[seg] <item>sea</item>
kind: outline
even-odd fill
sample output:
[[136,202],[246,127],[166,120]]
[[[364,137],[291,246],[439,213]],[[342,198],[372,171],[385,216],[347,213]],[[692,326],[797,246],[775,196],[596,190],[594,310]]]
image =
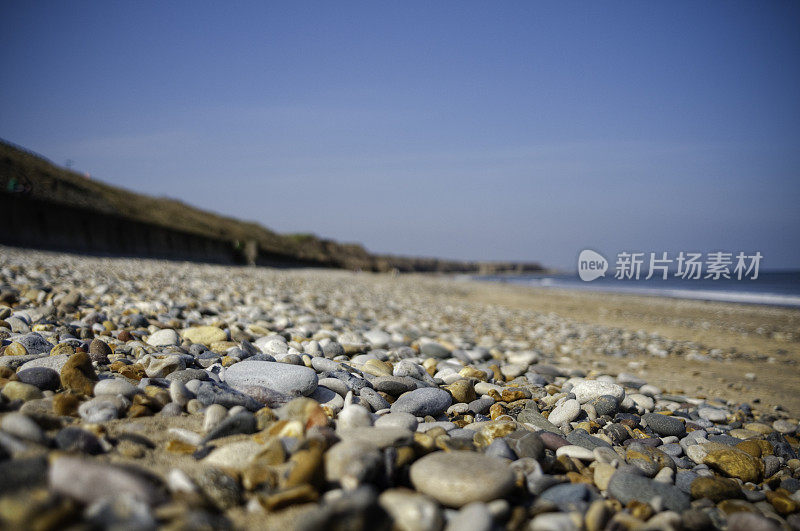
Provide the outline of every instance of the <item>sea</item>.
[[589,282],[582,281],[577,273],[545,274],[471,276],[472,279],[545,288],[621,293],[678,298],[800,308],[800,270],[796,271],[760,271],[757,279],[703,279],[691,280],[670,276],[664,280],[660,276],[649,279],[615,279],[612,275],[608,277],[601,277]]

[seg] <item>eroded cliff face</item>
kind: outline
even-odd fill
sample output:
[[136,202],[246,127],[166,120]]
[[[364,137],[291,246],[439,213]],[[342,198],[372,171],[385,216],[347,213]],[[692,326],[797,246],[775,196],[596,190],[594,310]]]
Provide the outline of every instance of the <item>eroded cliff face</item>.
[[370,254],[361,245],[334,242],[311,235],[280,235],[252,222],[244,222],[195,208],[176,200],[146,196],[91,179],[57,166],[40,156],[0,140],[0,244],[97,254],[150,257],[220,263],[245,263],[277,267],[314,266],[380,271],[497,274],[541,271],[539,264],[499,262],[484,263]]

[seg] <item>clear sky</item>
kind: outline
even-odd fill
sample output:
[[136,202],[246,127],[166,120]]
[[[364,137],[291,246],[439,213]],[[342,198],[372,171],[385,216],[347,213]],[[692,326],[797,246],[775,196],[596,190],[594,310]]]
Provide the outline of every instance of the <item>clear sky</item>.
[[800,267],[800,3],[794,2],[299,2],[5,2],[0,3],[0,136],[102,179],[141,192],[178,198],[196,206],[258,222],[280,232],[311,232],[338,240],[362,242],[370,251],[466,259],[537,260],[554,267],[573,268],[579,250],[589,247],[611,254],[621,249],[651,251],[762,251],[764,268]]

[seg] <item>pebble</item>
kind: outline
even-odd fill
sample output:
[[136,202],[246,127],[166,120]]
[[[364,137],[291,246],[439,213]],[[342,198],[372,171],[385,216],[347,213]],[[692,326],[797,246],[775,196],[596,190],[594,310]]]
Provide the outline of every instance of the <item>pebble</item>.
[[402,428],[412,432],[417,429],[418,423],[416,416],[409,413],[399,412],[393,412],[379,417],[374,424],[377,427],[391,427]]
[[651,429],[661,436],[676,436],[680,437],[685,435],[686,431],[684,422],[677,418],[656,413],[650,413],[643,415],[642,419],[647,425]]
[[210,347],[213,343],[227,341],[227,334],[220,328],[213,326],[197,326],[195,327],[188,328],[183,331],[183,337],[194,343],[198,343]]
[[424,416],[429,415],[435,417],[443,413],[452,403],[451,395],[446,391],[436,388],[421,388],[401,395],[392,405],[390,410],[394,413],[409,413],[416,416]]
[[515,482],[515,477],[504,460],[472,452],[456,451],[452,452],[435,452],[419,459],[413,463],[410,469],[410,479],[416,489],[436,499],[444,505],[458,507],[477,501],[487,502],[504,496],[509,493]]
[[50,465],[48,479],[50,488],[54,491],[87,504],[91,503],[106,496],[111,493],[128,495],[133,499],[149,505],[154,505],[163,501],[165,496],[159,485],[146,473],[126,467],[103,463],[81,458],[63,456],[54,460]]
[[555,425],[559,426],[565,423],[571,422],[577,418],[581,411],[581,405],[579,401],[574,399],[567,400],[553,410],[548,416],[548,420]]
[[181,342],[177,332],[172,329],[162,329],[151,334],[147,339],[147,344],[157,347],[175,346]]
[[393,521],[393,528],[402,531],[438,531],[442,528],[443,522],[442,510],[437,502],[428,496],[404,489],[390,489],[381,493],[378,499],[379,504],[389,515]]
[[32,385],[42,390],[47,390],[56,391],[61,385],[60,376],[58,372],[50,368],[42,367],[32,367],[27,369],[18,369],[16,375],[20,382]]
[[224,372],[224,381],[233,387],[252,386],[262,386],[290,396],[308,396],[316,389],[318,382],[317,374],[310,368],[275,362],[245,360],[231,366]]
[[111,378],[98,381],[94,386],[93,392],[95,396],[108,395],[114,396],[121,395],[130,398],[141,391],[126,380],[119,378]]
[[655,481],[643,476],[617,471],[612,477],[607,488],[609,494],[620,500],[624,505],[633,500],[649,503],[655,497],[660,497],[664,506],[671,510],[679,512],[687,510],[689,506],[689,497],[674,486]]
[[581,404],[587,403],[602,396],[608,395],[614,398],[619,404],[626,395],[623,386],[608,382],[593,380],[585,380],[577,383],[572,389],[571,392]]
[[444,531],[491,531],[494,523],[492,514],[487,504],[480,502],[472,502],[463,506],[447,523]]
[[0,425],[0,429],[11,435],[15,436],[21,439],[44,445],[46,439],[44,432],[34,421],[24,414],[18,413],[8,413],[1,418]]

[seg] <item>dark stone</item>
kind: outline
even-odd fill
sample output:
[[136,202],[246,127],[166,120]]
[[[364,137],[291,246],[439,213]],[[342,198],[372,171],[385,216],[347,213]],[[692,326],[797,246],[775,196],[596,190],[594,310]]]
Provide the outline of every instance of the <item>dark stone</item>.
[[620,470],[613,475],[608,487],[608,493],[626,505],[633,500],[649,503],[656,496],[660,496],[665,507],[673,511],[682,512],[689,508],[689,497],[678,488],[670,484],[658,482],[643,476],[627,473]]
[[676,436],[681,437],[686,434],[684,422],[674,417],[669,416],[656,413],[648,413],[642,416],[642,420],[647,423],[647,426],[661,436]]
[[205,381],[209,380],[210,378],[208,374],[205,370],[201,369],[188,368],[185,369],[174,371],[166,376],[167,381],[178,381],[184,384],[194,379]]
[[248,412],[241,412],[237,414],[226,418],[210,431],[203,440],[203,444],[215,439],[237,434],[251,434],[257,432],[257,421],[254,415]]
[[30,457],[0,461],[0,495],[8,495],[17,494],[28,489],[45,486],[47,482],[48,463],[46,457]]
[[518,430],[505,437],[509,445],[519,458],[527,457],[539,459],[544,451],[544,443],[539,434],[523,430]]
[[90,454],[98,454],[103,453],[103,448],[98,438],[90,432],[74,426],[70,426],[64,428],[57,433],[55,437],[55,442],[58,448],[67,451],[73,451]]
[[561,511],[583,511],[589,503],[599,498],[598,494],[586,484],[582,483],[565,483],[550,487],[539,496],[539,500],[550,502],[557,506]]
[[495,403],[494,399],[490,398],[480,398],[473,401],[468,404],[469,410],[471,412],[474,414],[483,414],[487,413],[490,407]]
[[219,404],[229,409],[235,406],[240,405],[251,411],[256,411],[262,408],[263,405],[251,397],[241,392],[230,388],[218,386],[208,382],[203,382],[198,389],[196,396],[201,403],[206,406],[213,404]]
[[617,413],[619,406],[615,398],[610,395],[603,395],[591,401],[590,404],[594,406],[598,416],[603,416],[605,415],[613,417]]
[[45,367],[36,367],[22,370],[17,373],[18,380],[27,384],[33,385],[42,390],[50,390],[54,391],[61,387],[60,374],[53,369]]
[[112,354],[112,351],[108,344],[98,338],[94,338],[89,345],[89,355],[92,361],[96,363],[105,364],[109,363],[108,355]]
[[576,429],[568,434],[566,438],[571,444],[583,447],[592,450],[599,447],[604,447],[611,448],[611,445],[605,441],[597,437],[591,435],[583,429]]

